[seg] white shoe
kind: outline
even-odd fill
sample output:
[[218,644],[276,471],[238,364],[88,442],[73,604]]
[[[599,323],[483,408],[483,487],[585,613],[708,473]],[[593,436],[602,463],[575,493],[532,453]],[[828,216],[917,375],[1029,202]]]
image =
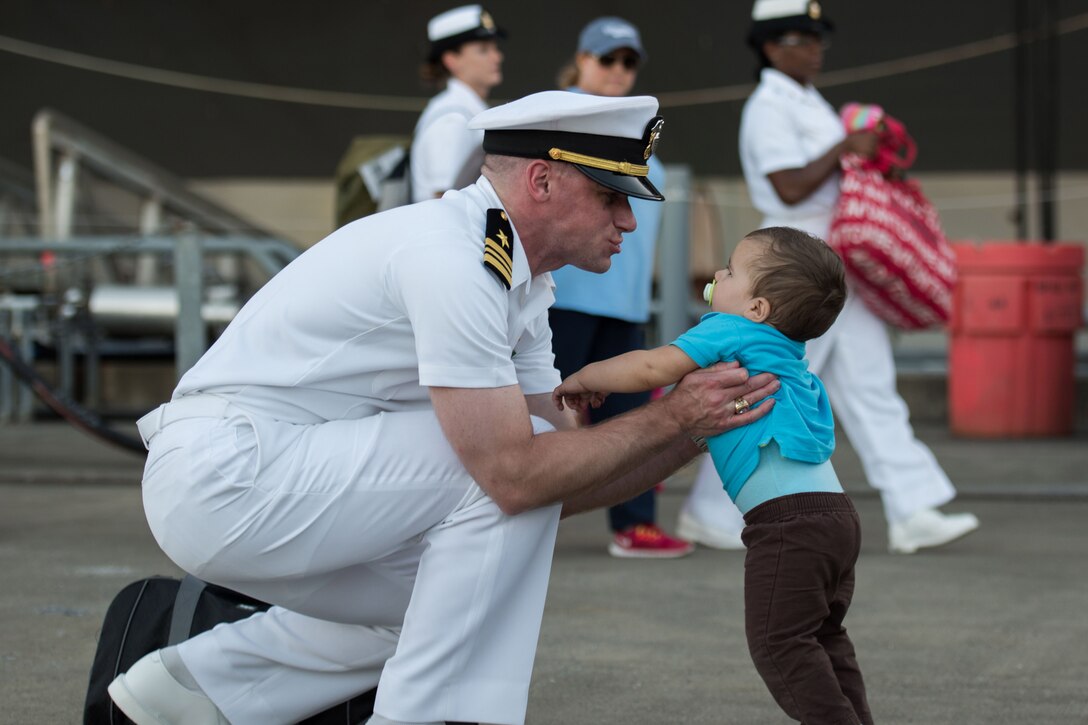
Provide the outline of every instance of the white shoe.
[[723,550],[741,550],[746,549],[741,538],[741,533],[709,526],[699,521],[693,516],[685,511],[680,512],[678,519],[677,535],[682,539],[711,548]]
[[934,509],[923,509],[916,512],[902,522],[889,524],[889,552],[908,554],[916,552],[919,548],[936,547],[949,543],[977,529],[979,525],[977,517],[971,513],[946,514]]
[[175,679],[162,662],[159,651],[155,651],[138,660],[127,672],[117,677],[108,687],[108,693],[119,709],[138,725],[229,725],[228,721],[213,702],[202,691],[189,689]]

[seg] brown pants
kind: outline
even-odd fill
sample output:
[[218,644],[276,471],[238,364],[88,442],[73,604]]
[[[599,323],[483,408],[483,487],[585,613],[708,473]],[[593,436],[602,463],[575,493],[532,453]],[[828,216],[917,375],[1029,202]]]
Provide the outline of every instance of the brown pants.
[[784,713],[806,725],[872,725],[873,721],[853,646],[842,623],[854,593],[855,565],[860,549],[860,521],[848,496],[836,493],[800,493],[773,499],[748,512],[742,538],[747,548],[745,567],[745,611],[747,642],[756,668]]

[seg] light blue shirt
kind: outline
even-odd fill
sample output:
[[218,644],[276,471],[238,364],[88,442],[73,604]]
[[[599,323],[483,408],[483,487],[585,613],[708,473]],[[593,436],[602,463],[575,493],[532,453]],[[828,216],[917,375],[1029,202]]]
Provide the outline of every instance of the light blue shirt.
[[[588,272],[569,265],[551,273],[556,287],[554,308],[613,318],[642,324],[649,320],[652,283],[655,259],[655,246],[661,223],[663,203],[643,199],[629,198],[637,225],[636,231],[624,234],[620,253],[612,256],[610,269],[602,274]],[[653,155],[648,161],[650,181],[660,190],[664,190],[665,180],[664,165]]]
[[[739,361],[752,374],[768,372],[777,375],[782,386],[772,397],[777,401],[771,413],[758,421],[711,438],[707,441],[713,460],[727,492],[734,501],[760,462],[760,448],[775,440],[783,458],[808,464],[820,464],[828,461],[834,449],[834,423],[828,398],[820,380],[808,370],[803,343],[792,340],[768,325],[753,322],[736,315],[712,312],[703,316],[699,324],[682,335],[673,343],[702,368],[720,361]],[[789,493],[828,489],[823,481],[811,489],[803,479]]]

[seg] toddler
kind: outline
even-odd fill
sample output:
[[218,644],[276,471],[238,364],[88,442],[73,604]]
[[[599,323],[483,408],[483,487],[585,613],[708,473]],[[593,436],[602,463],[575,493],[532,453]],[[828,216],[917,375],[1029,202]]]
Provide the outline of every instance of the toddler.
[[[583,409],[600,404],[608,393],[641,391],[671,385],[693,370],[722,361],[738,360],[750,373],[771,372],[781,383],[772,412],[758,421],[709,439],[706,444],[727,491],[745,517],[745,626],[750,652],[759,673],[785,713],[807,724],[872,723],[862,676],[843,620],[851,602],[860,543],[860,521],[829,460],[834,448],[833,418],[823,385],[807,368],[804,342],[824,334],[840,312],[847,296],[842,261],[819,239],[803,231],[773,226],[750,233],[737,246],[726,268],[717,272],[703,294],[712,311],[670,345],[621,355],[587,366],[564,380],[552,395],[557,405]],[[750,405],[741,397],[734,403],[740,413]]]

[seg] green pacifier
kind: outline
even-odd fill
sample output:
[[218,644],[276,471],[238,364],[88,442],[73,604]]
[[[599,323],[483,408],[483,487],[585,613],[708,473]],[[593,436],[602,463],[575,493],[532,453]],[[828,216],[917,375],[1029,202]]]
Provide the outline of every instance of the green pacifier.
[[703,297],[705,301],[708,305],[712,305],[712,301],[716,283],[716,279],[706,284],[703,293]]

